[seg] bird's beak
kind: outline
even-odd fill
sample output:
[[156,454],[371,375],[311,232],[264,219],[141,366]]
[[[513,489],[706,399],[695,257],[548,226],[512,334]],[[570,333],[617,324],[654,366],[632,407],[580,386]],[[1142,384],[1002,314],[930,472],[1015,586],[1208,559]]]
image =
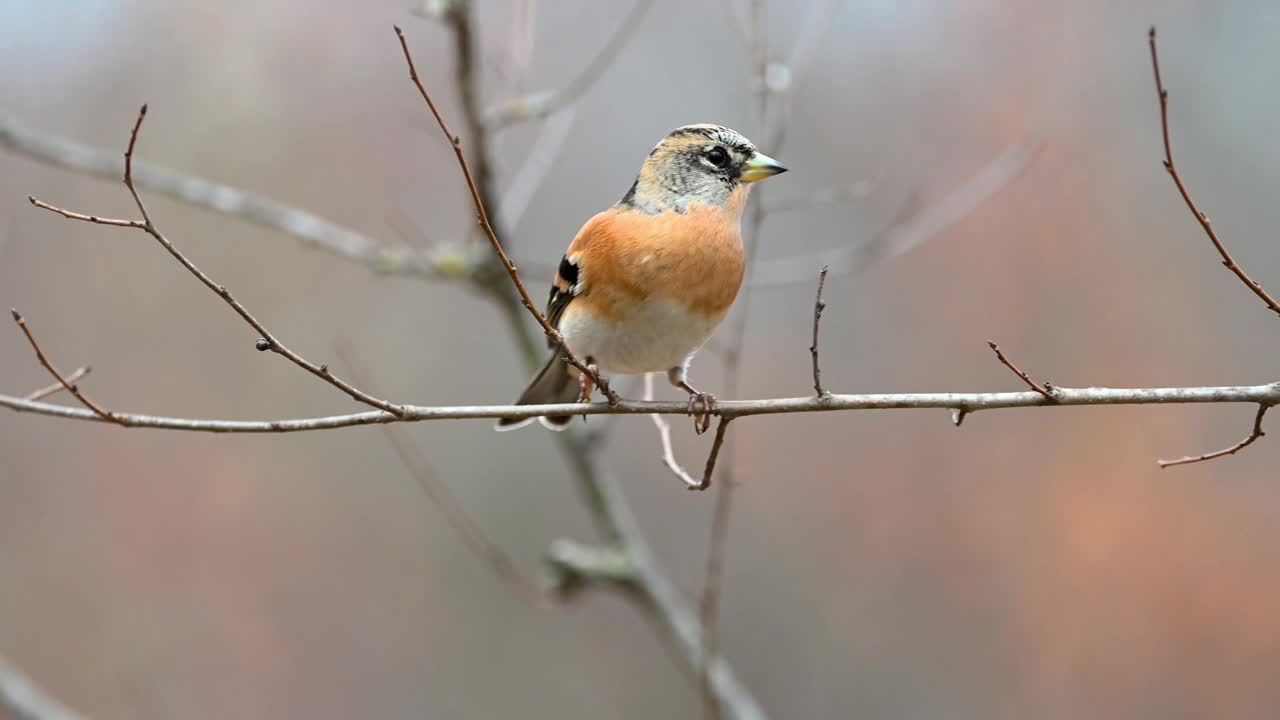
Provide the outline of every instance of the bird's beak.
[[787,171],[787,168],[777,161],[761,153],[756,152],[748,162],[743,164],[740,178],[742,182],[749,183],[756,182]]

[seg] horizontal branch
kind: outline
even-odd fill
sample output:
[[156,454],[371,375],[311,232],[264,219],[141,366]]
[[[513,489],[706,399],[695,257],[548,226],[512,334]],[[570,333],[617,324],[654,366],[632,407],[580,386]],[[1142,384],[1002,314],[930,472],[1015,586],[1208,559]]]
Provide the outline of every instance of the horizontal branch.
[[[367,236],[309,212],[239,188],[135,160],[132,171],[138,189],[161,194],[182,202],[239,218],[261,226],[285,232],[301,241],[303,245],[356,261],[379,273],[439,278],[467,277],[475,261],[469,249],[446,247],[426,251],[385,245]],[[100,150],[23,126],[14,119],[0,116],[0,147],[37,161],[93,176],[118,182],[125,168],[120,153]]]
[[[1280,404],[1280,383],[1245,386],[1145,388],[1068,388],[1055,386],[1053,402],[1034,391],[1016,392],[851,394],[717,402],[711,415],[730,418],[772,414],[894,409],[950,409],[967,415],[978,411],[1009,408],[1111,405],[1246,403],[1270,406]],[[624,400],[612,406],[605,402],[538,405],[448,406],[399,405],[403,415],[397,416],[380,410],[341,415],[275,420],[232,420],[181,418],[114,412],[115,424],[136,427],[219,433],[263,433],[313,431],[365,425],[442,420],[520,418],[559,415],[688,415],[690,410],[687,401],[644,401]],[[18,396],[0,395],[0,405],[16,411],[80,420],[105,421],[90,410],[27,400]]]

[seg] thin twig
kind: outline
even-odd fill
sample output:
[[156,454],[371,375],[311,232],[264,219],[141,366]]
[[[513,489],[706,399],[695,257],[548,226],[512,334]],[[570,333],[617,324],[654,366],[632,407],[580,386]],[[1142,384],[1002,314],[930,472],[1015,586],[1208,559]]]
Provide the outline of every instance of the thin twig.
[[1202,462],[1234,454],[1248,446],[1266,434],[1262,427],[1264,416],[1271,406],[1267,404],[1260,404],[1257,411],[1252,429],[1247,437],[1235,444],[1227,448],[1197,456],[1187,456],[1172,460],[1157,460],[1158,466],[1163,469],[1167,467]]
[[11,309],[11,316],[25,336],[34,352],[40,365],[56,379],[60,387],[72,395],[95,415],[103,420],[127,426],[129,423],[116,414],[108,411],[96,404],[85,395],[73,384],[73,380],[62,375],[48,359],[23,317],[16,309]]
[[74,371],[65,378],[65,384],[61,380],[28,394],[24,399],[30,401],[38,401],[48,397],[66,389],[66,384],[74,386],[78,381],[91,372],[91,366],[82,366]]
[[[298,366],[342,391],[357,401],[396,415],[400,413],[399,406],[374,397],[356,388],[333,374],[326,365],[316,365],[297,354],[282,343],[234,297],[226,287],[217,283],[181,252],[154,225],[132,178],[132,159],[140,128],[147,111],[147,105],[143,104],[131,131],[125,155],[125,168],[123,181],[143,218],[141,225],[127,225],[142,230],[159,242],[174,258],[204,285],[231,307],[235,312],[261,336],[256,346],[260,350],[271,350],[283,356]],[[70,218],[87,220],[88,216],[82,216],[31,198],[31,202],[37,206]]]
[[395,30],[408,66],[410,78],[426,103],[453,150],[473,201],[479,223],[504,268],[514,284],[524,306],[534,317],[547,335],[571,365],[592,378],[613,405],[621,400],[609,387],[605,379],[577,358],[558,331],[537,308],[519,276],[516,268],[507,255],[490,222],[481,195],[462,148],[461,138],[451,132],[417,73],[404,32],[396,25]]
[[51,211],[66,218],[97,224],[143,229],[146,225],[144,221],[109,218],[79,213],[71,211],[51,205],[28,195],[29,202],[36,207]]
[[[501,582],[532,607],[547,608],[553,605],[552,598],[539,584],[522,573],[508,554],[498,545],[491,540],[465,509],[446,483],[442,481],[421,452],[405,438],[400,428],[393,425],[384,425],[381,430],[398,458],[426,496],[470,550],[490,567]],[[370,387],[367,373],[362,372],[351,348],[345,344],[338,344],[336,351],[339,358],[346,366],[347,371],[357,382]]]
[[1174,163],[1171,147],[1168,113],[1168,93],[1162,82],[1156,42],[1156,29],[1153,25],[1149,31],[1148,40],[1156,89],[1159,103],[1164,152],[1164,166],[1175,184],[1186,205],[1195,217],[1222,258],[1223,265],[1234,274],[1275,313],[1280,314],[1280,303],[1247,274],[1243,268],[1237,263],[1220,239],[1209,218],[1198,206],[1193,199]]
[[822,397],[827,396],[827,391],[822,387],[818,345],[819,341],[820,320],[826,305],[822,298],[824,286],[828,271],[828,266],[823,266],[820,271],[814,307],[812,343],[809,349],[811,354],[814,389],[817,396]]
[[[671,425],[662,416],[655,414],[650,416],[658,431],[662,450],[662,461],[666,467],[690,488],[697,488],[701,481],[692,477],[688,471],[683,468],[675,458],[671,434]],[[648,401],[654,400],[654,378],[652,372],[644,375],[644,391],[643,400]]]
[[988,341],[988,345],[993,351],[1001,363],[1015,374],[1027,385],[1033,390],[1041,395],[1047,400],[1051,402],[1056,402],[1057,398],[1055,394],[1036,382],[1027,374],[1009,360],[995,342]]
[[712,446],[705,464],[702,480],[689,488],[693,490],[705,490],[710,487],[713,473],[725,439],[728,426],[733,418],[729,417],[721,417],[717,427]]

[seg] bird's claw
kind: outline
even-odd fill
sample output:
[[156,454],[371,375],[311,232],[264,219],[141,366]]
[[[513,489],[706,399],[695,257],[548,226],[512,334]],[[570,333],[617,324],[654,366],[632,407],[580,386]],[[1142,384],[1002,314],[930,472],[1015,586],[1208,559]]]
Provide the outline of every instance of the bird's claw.
[[709,429],[712,417],[716,410],[716,399],[714,395],[698,391],[691,391],[689,397],[688,412],[694,419],[694,429],[696,434],[701,435]]

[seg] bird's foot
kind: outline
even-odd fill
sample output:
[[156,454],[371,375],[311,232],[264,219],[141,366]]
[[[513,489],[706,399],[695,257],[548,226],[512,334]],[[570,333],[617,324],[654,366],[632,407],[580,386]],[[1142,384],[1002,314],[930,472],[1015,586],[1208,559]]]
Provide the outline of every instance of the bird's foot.
[[703,434],[709,429],[712,417],[716,410],[716,399],[714,395],[696,390],[686,382],[681,382],[680,387],[689,393],[688,414],[694,417],[694,429],[696,434]]

